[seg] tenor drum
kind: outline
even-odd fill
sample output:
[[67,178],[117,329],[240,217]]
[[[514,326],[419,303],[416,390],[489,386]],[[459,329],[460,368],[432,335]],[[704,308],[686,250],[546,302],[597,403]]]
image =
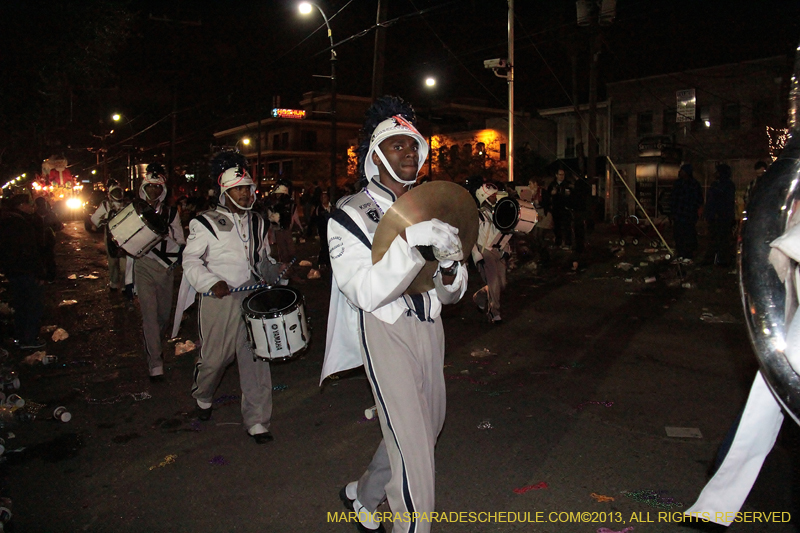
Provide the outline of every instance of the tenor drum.
[[163,218],[159,216],[151,206],[142,200],[136,200],[121,210],[108,221],[108,232],[112,240],[129,255],[135,258],[143,257],[168,234],[168,227]]
[[494,208],[493,222],[496,228],[505,233],[515,232],[528,234],[533,228],[538,220],[537,212],[533,204],[527,201],[505,197],[498,200]]
[[287,360],[298,355],[309,346],[310,336],[304,305],[304,299],[300,292],[291,287],[276,287],[258,290],[246,298],[242,303],[242,310],[249,338],[254,354],[258,357],[272,361]]

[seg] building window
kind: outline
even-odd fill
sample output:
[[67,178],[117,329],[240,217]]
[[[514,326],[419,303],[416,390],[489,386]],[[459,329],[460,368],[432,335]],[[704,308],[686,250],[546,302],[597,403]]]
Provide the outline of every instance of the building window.
[[280,150],[280,135],[278,134],[274,134],[272,138],[272,146],[273,150]]
[[565,140],[564,158],[575,158],[575,137],[567,137]]
[[677,112],[676,108],[665,108],[663,112],[663,116],[662,131],[664,135],[671,135],[677,131]]
[[721,130],[738,130],[740,127],[740,105],[738,104],[726,104],[722,110],[722,115]]
[[638,113],[637,130],[637,134],[639,137],[653,133],[653,111],[646,111],[648,112]]
[[502,143],[500,144],[499,157],[500,161],[504,161],[507,160],[507,145],[506,143]]
[[613,114],[613,134],[614,138],[621,139],[627,137],[628,133],[628,114]]
[[312,131],[305,130],[301,132],[301,149],[307,151],[315,151],[317,148],[317,131]]
[[476,147],[477,155],[484,157],[486,156],[486,152],[485,145],[483,142],[477,142]]
[[289,132],[283,132],[281,135],[281,147],[284,151],[289,149]]

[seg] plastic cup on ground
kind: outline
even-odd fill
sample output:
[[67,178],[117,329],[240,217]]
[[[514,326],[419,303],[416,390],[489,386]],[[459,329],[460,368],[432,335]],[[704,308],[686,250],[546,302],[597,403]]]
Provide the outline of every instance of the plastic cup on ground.
[[64,422],[69,422],[71,419],[71,414],[67,409],[67,408],[63,406],[59,406],[54,410],[53,415],[55,419]]

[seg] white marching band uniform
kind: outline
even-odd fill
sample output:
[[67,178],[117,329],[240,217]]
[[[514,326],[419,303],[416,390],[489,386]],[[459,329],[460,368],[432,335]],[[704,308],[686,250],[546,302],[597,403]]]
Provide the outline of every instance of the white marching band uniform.
[[[424,293],[411,296],[403,294],[426,263],[419,250],[398,234],[382,258],[373,265],[371,248],[380,218],[396,200],[394,193],[380,182],[379,174],[370,158],[373,151],[390,167],[377,147],[382,140],[397,134],[414,137],[419,142],[420,168],[428,152],[425,140],[412,126],[398,116],[380,123],[373,133],[364,168],[371,179],[364,190],[342,200],[328,223],[328,243],[333,275],[325,356],[321,381],[331,374],[363,365],[373,392],[383,437],[367,469],[358,481],[349,483],[339,496],[349,499],[355,511],[372,513],[386,497],[393,512],[431,513],[435,505],[435,480],[434,451],[436,440],[444,422],[446,398],[443,369],[444,355],[444,334],[440,316],[442,305],[458,302],[466,290],[468,278],[466,264],[458,264],[453,283],[443,284],[440,268],[433,275],[434,288]],[[428,521],[394,522],[394,533],[425,533],[431,529]],[[383,527],[371,518],[372,528]],[[410,242],[411,227],[405,232]]]
[[140,186],[139,195],[142,200],[148,200],[145,188],[149,184],[160,185],[162,190],[153,208],[158,215],[168,221],[168,232],[165,238],[145,255],[128,262],[132,263],[133,279],[138,296],[143,322],[143,330],[145,349],[148,358],[149,376],[154,377],[163,376],[163,336],[171,315],[173,296],[174,268],[179,260],[181,248],[186,243],[182,226],[176,209],[163,204],[167,194],[165,177],[149,172]]
[[[192,394],[201,408],[210,408],[214,393],[227,367],[235,356],[238,366],[242,393],[241,407],[244,424],[251,436],[269,431],[272,409],[272,385],[269,361],[254,357],[247,335],[245,322],[241,312],[241,303],[249,293],[242,291],[232,293],[222,298],[204,295],[219,281],[224,281],[230,289],[252,285],[258,280],[257,267],[263,260],[275,264],[270,255],[270,248],[267,237],[268,226],[259,214],[248,210],[239,216],[225,206],[225,188],[223,184],[219,205],[215,209],[203,212],[189,223],[190,232],[183,256],[184,282],[180,291],[182,299],[189,304],[194,300],[189,284],[200,296],[198,315],[201,346],[199,356],[195,366]],[[176,328],[185,304],[179,303],[176,318]],[[251,180],[241,184],[252,184]]]
[[512,235],[502,233],[493,222],[494,209],[487,199],[493,194],[497,194],[497,199],[508,195],[504,192],[499,192],[493,185],[485,184],[474,193],[480,204],[478,237],[471,253],[472,258],[483,280],[486,284],[473,295],[473,300],[482,312],[486,313],[490,321],[497,322],[501,321],[500,308],[501,294],[506,285],[506,265],[502,256],[510,253],[510,240]]
[[[779,433],[784,417],[781,406],[760,370],[755,378],[730,448],[716,473],[708,482],[692,507],[684,513],[727,526],[733,522],[755,483],[765,459],[773,447]],[[787,325],[785,356],[797,373],[800,369],[800,321],[796,312],[800,298],[800,223],[800,218],[794,217],[785,233],[770,244],[771,248],[769,259],[786,290],[785,321]]]
[[120,267],[121,263],[126,265],[131,261],[127,261],[125,257],[112,256],[109,248],[108,221],[125,206],[121,200],[117,201],[112,198],[112,192],[118,190],[122,193],[122,189],[117,185],[112,185],[108,191],[108,197],[102,201],[94,213],[90,217],[91,222],[98,228],[104,227],[104,231],[109,274],[109,287],[112,289],[119,289],[127,283],[125,276]]

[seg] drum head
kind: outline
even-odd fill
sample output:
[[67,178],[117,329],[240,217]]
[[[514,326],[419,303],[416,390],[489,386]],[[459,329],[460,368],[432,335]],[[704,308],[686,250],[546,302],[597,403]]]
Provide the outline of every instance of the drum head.
[[301,297],[300,293],[295,289],[287,287],[278,287],[259,290],[246,298],[242,304],[243,312],[259,316],[280,316],[285,311],[295,306],[300,301]]
[[494,211],[493,220],[494,225],[501,231],[509,231],[513,230],[517,223],[519,218],[519,207],[516,201],[513,199],[505,197],[501,199],[496,203]]
[[151,206],[146,201],[139,199],[134,201],[136,211],[147,226],[149,228],[154,232],[163,235],[167,234],[169,229],[167,223],[163,217],[159,216]]

